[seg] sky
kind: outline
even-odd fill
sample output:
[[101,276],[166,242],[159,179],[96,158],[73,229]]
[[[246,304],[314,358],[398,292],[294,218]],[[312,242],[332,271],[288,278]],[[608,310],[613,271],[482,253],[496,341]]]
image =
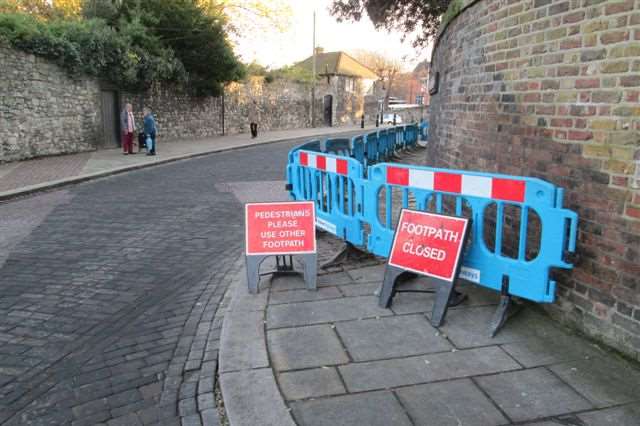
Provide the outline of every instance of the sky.
[[316,46],[324,48],[324,52],[337,51],[348,51],[360,49],[373,50],[402,61],[406,71],[412,70],[418,62],[430,57],[430,49],[417,49],[412,47],[410,40],[401,43],[401,34],[396,32],[389,33],[384,29],[376,30],[369,18],[365,16],[358,22],[347,22],[339,23],[328,11],[331,0],[283,0],[291,6],[291,16],[288,28],[283,32],[258,30],[236,41],[236,52],[245,63],[254,61],[271,68],[276,68],[303,60],[312,54],[313,38],[313,12],[316,11]]

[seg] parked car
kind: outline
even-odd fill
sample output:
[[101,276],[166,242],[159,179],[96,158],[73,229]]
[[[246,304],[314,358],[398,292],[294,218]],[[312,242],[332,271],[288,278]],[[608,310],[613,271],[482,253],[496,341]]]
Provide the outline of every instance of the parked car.
[[402,124],[403,122],[401,116],[398,114],[391,113],[389,114],[384,114],[383,117],[383,124],[394,124],[394,114],[395,116],[395,124]]

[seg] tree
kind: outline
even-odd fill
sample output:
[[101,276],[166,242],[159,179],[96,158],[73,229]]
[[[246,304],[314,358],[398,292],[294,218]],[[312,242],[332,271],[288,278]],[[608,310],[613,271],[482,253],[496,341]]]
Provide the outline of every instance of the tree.
[[451,0],[333,0],[330,9],[331,14],[337,17],[338,21],[349,20],[359,21],[365,13],[369,16],[376,28],[384,28],[388,30],[397,30],[403,33],[405,37],[411,35],[414,47],[425,46],[437,33],[441,15],[445,13]]
[[194,89],[197,94],[219,96],[222,92],[223,83],[243,78],[244,68],[235,55],[225,29],[226,17],[211,7],[212,2],[197,0],[90,0],[85,7],[84,15],[95,13],[121,30],[129,23],[139,21],[153,37],[158,39],[162,45],[171,50],[184,66],[188,77],[188,86]]
[[51,17],[53,13],[53,10],[46,0],[0,0],[0,13],[24,13],[47,19]]
[[362,50],[357,50],[351,53],[355,59],[375,72],[382,80],[385,88],[384,107],[385,111],[388,107],[390,94],[393,86],[398,74],[402,69],[402,64],[399,59],[388,57],[374,51]]
[[230,36],[231,41],[236,47],[245,45],[249,46],[260,42],[263,38],[265,33],[278,32],[285,32],[290,26],[292,12],[289,0],[200,0],[208,5],[208,9],[214,13],[223,15],[226,19],[225,27]]
[[75,17],[80,16],[83,4],[83,0],[53,0],[51,1],[54,12],[55,13],[66,18]]

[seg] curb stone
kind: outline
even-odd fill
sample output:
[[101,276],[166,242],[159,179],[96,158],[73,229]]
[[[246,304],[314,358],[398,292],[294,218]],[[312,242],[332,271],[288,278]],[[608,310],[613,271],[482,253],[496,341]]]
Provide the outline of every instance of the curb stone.
[[233,296],[228,310],[225,314],[221,337],[219,378],[227,416],[231,426],[296,426],[280,392],[268,356],[265,336],[264,323],[268,292],[264,290],[256,295],[248,294],[244,267],[230,284]]
[[[263,145],[268,145],[298,139],[311,138],[326,134],[326,128],[325,132],[312,134],[301,137],[289,136],[261,142],[250,142],[245,144],[229,147],[218,148],[200,152],[176,155],[164,158],[156,157],[153,162],[135,164],[92,173],[85,174],[28,186],[8,191],[0,192],[0,202],[2,202],[36,193],[106,177],[127,172],[183,160],[195,158],[217,153],[228,152]],[[332,133],[332,135],[341,135],[345,133],[353,133],[355,130],[346,130],[343,132]]]

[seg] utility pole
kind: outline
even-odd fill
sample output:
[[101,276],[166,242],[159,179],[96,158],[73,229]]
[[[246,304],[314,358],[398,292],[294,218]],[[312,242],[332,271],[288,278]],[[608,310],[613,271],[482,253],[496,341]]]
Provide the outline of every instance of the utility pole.
[[314,10],[313,15],[313,42],[312,65],[312,72],[313,78],[312,82],[311,105],[311,123],[312,127],[316,127],[315,118],[315,100],[316,78],[316,18],[316,14]]

